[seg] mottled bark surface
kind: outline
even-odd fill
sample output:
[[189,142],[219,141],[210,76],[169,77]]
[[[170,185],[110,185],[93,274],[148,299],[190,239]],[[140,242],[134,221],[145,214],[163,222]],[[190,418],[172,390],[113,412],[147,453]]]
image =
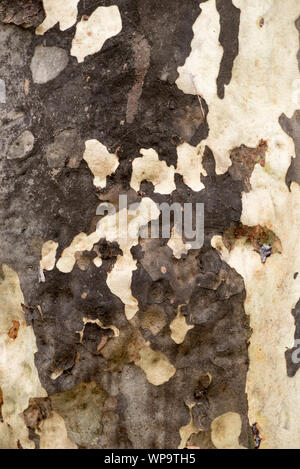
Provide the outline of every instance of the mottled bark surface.
[[[285,88],[275,104],[276,90],[260,97],[266,83],[258,77],[258,85],[247,81],[247,63],[264,76],[259,55],[248,53],[245,44],[262,49],[269,36],[258,36],[265,27],[275,33],[280,24],[278,9],[266,0],[251,8],[242,0],[193,1],[171,0],[70,1],[64,12],[55,0],[50,11],[48,2],[21,0],[14,3],[3,1],[0,6],[0,77],[6,85],[6,102],[0,104],[1,136],[0,178],[1,230],[0,310],[6,311],[0,323],[0,448],[8,448],[153,448],[254,448],[255,440],[250,427],[257,422],[264,447],[298,446],[299,434],[289,441],[289,432],[295,432],[290,393],[288,403],[277,402],[273,416],[280,428],[270,432],[272,413],[268,408],[267,386],[277,387],[268,377],[270,372],[279,380],[281,371],[273,372],[273,355],[262,347],[267,343],[274,346],[284,366],[283,381],[296,380],[298,366],[291,359],[296,318],[296,339],[299,333],[299,283],[295,274],[300,256],[294,254],[295,264],[288,262],[297,231],[296,215],[299,209],[299,132],[297,104],[290,108],[280,107],[285,98]],[[204,246],[177,254],[167,238],[149,239],[141,237],[127,247],[108,233],[97,238],[98,208],[100,201],[118,206],[118,195],[127,195],[130,204],[151,201],[160,204],[204,203]],[[297,7],[294,0],[288,0],[287,10],[291,39],[285,42],[297,71]],[[286,326],[277,326],[276,307],[283,314]],[[16,386],[13,376],[14,367],[25,379]],[[265,393],[261,388],[261,365],[266,369]],[[272,255],[264,262],[264,245],[272,247]],[[133,162],[141,159],[142,176],[138,176]],[[264,59],[272,65],[276,61],[267,50]],[[256,317],[260,314],[267,318],[263,329]],[[283,77],[287,87],[293,90],[290,77]],[[204,42],[206,20],[208,31],[208,44]],[[287,301],[274,300],[279,292]],[[286,224],[295,227],[287,235]],[[279,72],[275,65],[271,76]],[[114,7],[96,11],[100,7]]]

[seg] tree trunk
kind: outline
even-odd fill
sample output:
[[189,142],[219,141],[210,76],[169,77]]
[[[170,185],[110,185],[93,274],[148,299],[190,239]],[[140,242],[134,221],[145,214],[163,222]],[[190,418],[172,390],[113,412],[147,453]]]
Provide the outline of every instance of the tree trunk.
[[172,449],[195,448],[298,448],[300,444],[300,352],[300,252],[298,248],[300,204],[299,30],[300,5],[297,0],[278,2],[267,0],[120,0],[114,3],[107,0],[3,0],[0,5],[0,93],[1,145],[0,240],[0,448]]

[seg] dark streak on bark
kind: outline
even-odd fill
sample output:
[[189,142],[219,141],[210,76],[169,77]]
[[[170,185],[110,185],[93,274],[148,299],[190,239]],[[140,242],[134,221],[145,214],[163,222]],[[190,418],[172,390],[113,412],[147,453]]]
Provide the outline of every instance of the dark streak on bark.
[[28,27],[37,26],[44,20],[45,16],[42,0],[2,0],[0,7],[0,21],[7,23],[12,23],[16,25],[21,26]]
[[232,0],[216,0],[216,7],[220,16],[220,32],[219,41],[223,47],[224,51],[220,66],[219,74],[217,80],[217,90],[219,98],[223,99],[225,95],[225,85],[229,85],[232,75],[232,70],[234,61],[238,54],[239,44],[239,39],[240,10],[233,5]]
[[[286,175],[286,184],[290,190],[291,183],[296,182],[300,185],[300,110],[296,110],[290,120],[285,114],[280,115],[279,122],[283,130],[293,139],[295,147],[295,158],[292,158],[291,163]],[[300,37],[300,17],[296,20],[295,25],[299,32],[299,39]],[[298,66],[300,72],[300,47],[297,53]]]
[[285,181],[288,188],[290,189],[292,182],[296,182],[300,185],[300,110],[296,110],[291,118],[289,118],[284,114],[280,115],[279,122],[283,130],[293,139],[295,147],[295,157],[291,159],[291,163],[286,174]]

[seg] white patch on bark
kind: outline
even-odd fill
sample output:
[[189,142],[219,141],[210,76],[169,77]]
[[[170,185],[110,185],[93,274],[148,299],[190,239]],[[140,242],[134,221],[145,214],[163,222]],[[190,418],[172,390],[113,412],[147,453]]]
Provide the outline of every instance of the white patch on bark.
[[154,192],[162,194],[171,194],[176,188],[174,177],[175,171],[173,166],[168,166],[165,161],[159,160],[157,152],[151,148],[149,149],[141,149],[140,152],[143,157],[135,158],[132,164],[132,175],[130,183],[131,186],[134,190],[139,191],[141,183],[145,180],[151,182],[154,187]]
[[223,48],[219,42],[220,26],[219,15],[216,9],[215,0],[210,0],[200,5],[202,11],[193,26],[194,37],[191,44],[191,52],[184,65],[178,68],[179,77],[176,82],[179,89],[188,94],[200,94],[206,101],[209,106],[217,97],[217,86],[216,82],[223,53]]
[[70,246],[67,247],[63,252],[56,266],[58,270],[64,273],[70,273],[73,269],[76,262],[76,253],[84,251],[90,251],[95,243],[97,243],[100,239],[96,232],[94,232],[89,235],[82,232],[75,236]]
[[194,191],[199,191],[203,189],[204,185],[200,179],[200,174],[208,175],[202,165],[202,159],[204,150],[204,146],[201,144],[195,147],[185,142],[177,147],[178,160],[176,170],[173,165],[169,166],[164,160],[160,160],[157,153],[154,149],[140,149],[142,156],[134,159],[132,165],[132,174],[130,184],[134,190],[139,191],[142,180],[152,182],[155,192],[162,194],[171,194],[176,188],[174,178],[176,173],[182,175],[184,183],[190,187]]
[[[97,227],[98,233],[102,233],[102,237],[106,237],[106,239],[112,242],[117,241],[124,255],[118,255],[116,262],[112,270],[107,277],[107,284],[113,294],[119,297],[125,306],[125,314],[128,320],[132,319],[138,311],[138,302],[133,296],[131,290],[132,274],[136,267],[137,261],[133,259],[131,252],[131,248],[138,244],[139,234],[139,229],[150,221],[159,217],[160,212],[155,203],[149,198],[144,198],[141,202],[136,210],[131,210],[123,209],[115,215],[104,217],[99,223]],[[127,229],[127,223],[122,223],[122,217],[128,217],[128,233],[122,233],[123,228]],[[117,226],[119,232],[115,235]]]
[[[2,413],[4,422],[0,424],[0,449],[17,449],[18,439],[23,448],[34,448],[34,443],[28,439],[28,431],[21,413],[28,407],[30,398],[47,396],[46,391],[42,388],[34,360],[34,355],[37,350],[36,341],[32,326],[27,326],[21,304],[24,300],[17,273],[6,265],[2,265],[3,276],[0,279],[0,387],[3,393],[3,400]],[[14,321],[19,322],[19,327],[16,338],[11,338],[8,334]]]
[[56,258],[56,254],[58,246],[58,243],[55,242],[51,240],[50,240],[46,242],[45,242],[42,247],[41,259],[40,263],[41,269],[49,271],[53,270],[55,266]]
[[204,151],[205,146],[201,144],[195,147],[185,142],[177,147],[177,153],[178,157],[177,166],[176,172],[183,176],[183,180],[185,184],[189,186],[193,191],[200,191],[204,188],[204,184],[200,181],[200,176],[202,173],[205,177],[207,174],[205,170],[202,165],[202,159]]
[[192,245],[188,244],[185,244],[183,241],[181,232],[177,232],[176,227],[173,227],[171,231],[171,237],[168,242],[167,245],[173,252],[173,256],[177,259],[181,259],[182,255],[187,254]]
[[102,189],[106,187],[106,178],[111,175],[115,172],[119,165],[119,161],[117,155],[109,153],[106,147],[102,143],[95,139],[86,141],[85,146],[86,148],[84,153],[83,158],[87,163],[90,169],[94,176],[94,185],[98,188]]
[[83,18],[77,25],[76,29],[76,33],[72,43],[71,55],[76,57],[79,63],[83,62],[86,56],[99,52],[103,46],[106,40],[120,33],[122,29],[122,21],[118,6],[114,5],[108,7],[98,7],[87,20]]
[[114,332],[114,337],[119,337],[120,333],[120,331],[117,327],[112,325],[106,326],[104,326],[102,322],[98,319],[94,320],[84,317],[83,320],[83,328],[81,331],[77,331],[80,337],[80,343],[82,343],[82,341],[86,325],[87,324],[94,324],[98,325],[101,329],[105,330],[110,329]]

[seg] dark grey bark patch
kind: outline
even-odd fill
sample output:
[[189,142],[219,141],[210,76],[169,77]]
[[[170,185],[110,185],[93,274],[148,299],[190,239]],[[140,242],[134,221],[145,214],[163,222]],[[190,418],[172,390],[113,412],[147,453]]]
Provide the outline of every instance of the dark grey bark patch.
[[10,23],[27,28],[30,27],[35,27],[39,25],[44,20],[45,16],[42,0],[2,0],[0,7],[0,21],[4,23]]

